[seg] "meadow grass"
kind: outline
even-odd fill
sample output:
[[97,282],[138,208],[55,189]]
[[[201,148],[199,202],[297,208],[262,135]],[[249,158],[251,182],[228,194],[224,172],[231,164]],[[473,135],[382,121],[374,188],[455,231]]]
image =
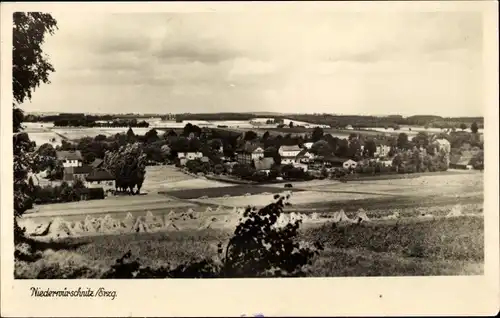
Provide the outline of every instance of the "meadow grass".
[[[385,222],[361,225],[334,226],[330,223],[301,230],[300,238],[305,241],[321,241],[326,248],[315,260],[310,269],[309,276],[313,277],[330,276],[401,276],[424,275],[474,275],[482,273],[484,257],[484,218],[474,217],[459,217],[419,221]],[[231,233],[213,229],[196,231],[184,231],[164,233],[149,233],[117,235],[67,239],[67,243],[77,244],[73,251],[62,251],[50,252],[35,263],[17,262],[16,269],[16,278],[59,278],[64,275],[68,278],[97,277],[127,251],[131,250],[133,257],[139,258],[142,264],[155,267],[168,264],[173,266],[207,257],[215,256],[217,243],[229,238]]]

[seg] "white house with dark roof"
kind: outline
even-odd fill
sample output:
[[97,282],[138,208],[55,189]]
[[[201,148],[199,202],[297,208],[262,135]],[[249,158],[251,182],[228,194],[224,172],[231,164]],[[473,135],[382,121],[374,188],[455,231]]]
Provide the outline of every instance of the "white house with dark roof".
[[78,167],[82,166],[83,160],[83,158],[80,151],[78,150],[71,150],[69,151],[56,151],[56,154],[57,160],[61,162],[64,168],[69,167]]
[[86,183],[86,187],[91,188],[101,187],[105,190],[110,189],[114,189],[115,187],[115,179],[113,175],[108,171],[103,169],[98,169],[100,170],[94,170],[88,174],[85,178]]
[[279,148],[278,153],[280,154],[281,158],[281,163],[284,164],[290,164],[295,162],[298,155],[302,150],[298,145],[286,146],[284,145]]

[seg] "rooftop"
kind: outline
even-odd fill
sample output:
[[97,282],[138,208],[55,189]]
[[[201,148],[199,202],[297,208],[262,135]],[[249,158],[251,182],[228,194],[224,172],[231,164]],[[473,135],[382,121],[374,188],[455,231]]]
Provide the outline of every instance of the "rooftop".
[[115,180],[114,176],[108,171],[103,169],[101,170],[95,170],[90,173],[86,178],[87,181],[108,181]]
[[70,150],[68,151],[56,151],[56,156],[58,160],[83,160],[81,153],[79,150],[75,150],[75,151]]
[[280,150],[283,151],[301,151],[301,149],[298,145],[286,146],[284,145],[280,147]]

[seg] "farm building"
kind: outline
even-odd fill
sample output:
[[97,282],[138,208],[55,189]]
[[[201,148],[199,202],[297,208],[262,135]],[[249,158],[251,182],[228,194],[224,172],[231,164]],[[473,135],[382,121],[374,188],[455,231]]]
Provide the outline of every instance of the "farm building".
[[238,162],[242,164],[250,164],[253,160],[263,158],[264,156],[264,152],[263,148],[257,145],[253,144],[246,144],[245,146],[241,148],[236,151],[236,157]]
[[85,178],[86,182],[86,187],[91,188],[101,187],[105,189],[114,189],[115,187],[115,179],[113,175],[109,172],[107,170],[102,169],[98,170],[94,170]]
[[305,172],[309,171],[308,170],[308,166],[307,164],[294,162],[292,165],[296,168],[302,169]]
[[449,168],[456,169],[465,169],[469,170],[473,169],[472,163],[473,157],[471,154],[464,154],[466,155],[460,154],[456,154],[458,155],[453,155],[450,160],[450,163]]
[[278,152],[280,155],[282,164],[290,164],[295,162],[298,155],[301,151],[301,149],[298,145],[288,146],[283,145],[279,148]]
[[342,158],[334,156],[320,156],[316,158],[315,157],[314,162],[317,163],[321,162],[327,167],[332,167],[343,168],[346,166],[350,167],[351,163],[351,161],[357,164],[355,161],[346,158]]
[[94,169],[96,169],[101,168],[104,162],[102,159],[98,158],[97,158],[89,165]]
[[200,152],[179,152],[178,154],[178,158],[181,159],[186,158],[184,159],[191,160],[198,159],[203,157],[203,154]]
[[86,165],[82,166],[74,167],[65,167],[63,171],[63,180],[69,182],[73,182],[79,179],[84,181],[87,176],[93,171],[93,167]]
[[255,159],[253,160],[255,167],[256,170],[259,171],[263,171],[267,173],[269,173],[270,170],[273,164],[275,163],[273,158],[271,157],[264,157],[266,158]]
[[310,161],[315,158],[314,154],[313,154],[306,149],[302,149],[302,151],[296,156],[295,161],[298,162],[302,163],[306,163]]
[[314,143],[312,142],[307,142],[303,144],[303,148],[307,149],[311,149],[311,148]]
[[375,141],[376,145],[376,150],[374,154],[375,157],[386,157],[388,156],[390,151],[391,151],[391,147],[387,145],[381,143],[381,142],[377,140]]
[[80,151],[78,150],[71,150],[69,151],[56,151],[56,156],[58,161],[62,162],[63,167],[77,167],[82,166],[83,159]]
[[358,163],[355,161],[350,159],[345,161],[344,161],[342,165],[344,169],[355,169],[357,167]]

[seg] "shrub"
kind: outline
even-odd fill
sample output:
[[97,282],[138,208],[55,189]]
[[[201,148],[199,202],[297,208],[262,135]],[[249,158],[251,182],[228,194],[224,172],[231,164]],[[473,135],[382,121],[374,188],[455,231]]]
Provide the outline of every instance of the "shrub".
[[242,218],[236,228],[233,235],[226,244],[220,242],[217,247],[218,257],[213,259],[205,259],[181,265],[174,268],[167,266],[155,268],[141,266],[139,259],[133,259],[130,251],[120,258],[102,277],[107,278],[218,278],[267,277],[300,277],[306,275],[308,266],[312,264],[313,259],[323,248],[319,242],[309,245],[298,240],[298,230],[302,220],[297,220],[281,226],[277,222],[282,213],[285,202],[285,197],[278,197],[277,201],[257,211],[255,208],[247,208]]

